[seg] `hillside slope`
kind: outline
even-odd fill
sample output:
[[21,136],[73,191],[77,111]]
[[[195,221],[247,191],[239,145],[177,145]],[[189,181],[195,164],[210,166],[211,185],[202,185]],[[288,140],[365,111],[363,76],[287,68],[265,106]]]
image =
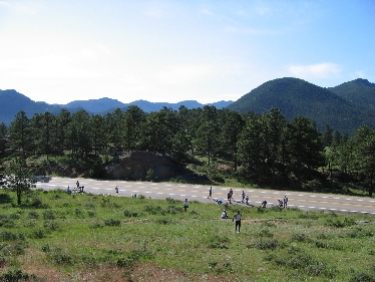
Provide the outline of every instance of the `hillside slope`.
[[291,119],[296,116],[301,115],[309,118],[315,121],[319,130],[324,130],[325,126],[328,125],[337,130],[351,134],[363,123],[371,127],[375,125],[375,114],[367,109],[361,109],[356,105],[326,89],[297,78],[280,78],[266,82],[245,95],[228,107],[228,109],[244,112],[252,111],[256,113],[262,113],[267,112],[273,108],[278,108],[285,115],[287,119]]
[[375,112],[375,83],[370,83],[368,80],[359,78],[355,80],[343,83],[335,87],[326,88],[330,91],[350,102],[362,108],[367,108]]

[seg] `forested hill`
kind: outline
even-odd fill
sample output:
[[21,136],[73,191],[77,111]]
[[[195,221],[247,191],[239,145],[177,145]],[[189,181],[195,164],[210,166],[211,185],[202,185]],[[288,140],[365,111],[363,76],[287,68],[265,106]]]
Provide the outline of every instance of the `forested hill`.
[[[360,125],[365,124],[371,127],[375,127],[375,113],[368,108],[361,107],[357,104],[340,96],[329,90],[315,85],[300,79],[294,78],[281,78],[266,82],[245,95],[228,107],[228,109],[243,112],[252,111],[256,113],[264,113],[273,108],[278,108],[288,120],[296,116],[305,116],[315,121],[319,130],[322,132],[327,125],[342,132],[353,134]],[[375,96],[373,100],[375,103]]]
[[326,88],[330,91],[350,102],[359,106],[363,108],[369,108],[373,111],[375,111],[375,83],[371,83],[365,79],[356,79],[331,88]]

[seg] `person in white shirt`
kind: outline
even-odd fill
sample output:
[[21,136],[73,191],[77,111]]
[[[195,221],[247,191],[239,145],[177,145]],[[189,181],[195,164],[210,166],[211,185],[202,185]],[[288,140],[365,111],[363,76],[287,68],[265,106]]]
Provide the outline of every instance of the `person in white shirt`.
[[234,222],[235,220],[235,232],[240,233],[241,225],[241,215],[240,211],[237,211],[237,214],[234,215],[233,220]]
[[188,203],[188,199],[186,198],[183,205],[184,209],[185,213],[186,212],[189,205]]

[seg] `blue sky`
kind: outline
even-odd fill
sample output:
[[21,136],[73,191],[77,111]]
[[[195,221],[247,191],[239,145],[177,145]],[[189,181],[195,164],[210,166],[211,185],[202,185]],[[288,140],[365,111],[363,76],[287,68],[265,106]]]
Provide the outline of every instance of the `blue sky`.
[[164,1],[96,0],[65,1],[45,0],[0,0],[0,89],[14,89],[36,101],[64,104],[74,100],[83,100],[109,97],[126,103],[141,99],[153,102],[177,102],[185,100],[196,100],[204,104],[224,100],[236,100],[253,89],[270,80],[283,77],[297,77],[320,86],[330,87],[358,78],[364,78],[375,83],[375,0],[321,0],[310,1],[296,0],[278,1],[226,0],[186,1],[168,0]]

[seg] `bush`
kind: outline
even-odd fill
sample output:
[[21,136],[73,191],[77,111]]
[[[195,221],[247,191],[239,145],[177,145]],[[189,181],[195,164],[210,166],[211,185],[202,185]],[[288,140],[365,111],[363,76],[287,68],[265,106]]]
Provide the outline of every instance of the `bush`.
[[125,210],[124,212],[124,216],[127,217],[137,217],[138,215],[138,213],[136,212],[132,212],[128,210]]
[[28,213],[28,217],[34,219],[38,219],[39,218],[39,214],[35,211],[31,211]]
[[5,231],[4,231],[0,233],[0,240],[3,241],[12,241],[17,240],[18,237],[17,234],[11,232]]
[[266,240],[261,239],[261,240],[254,241],[247,245],[248,248],[255,248],[261,250],[265,250],[270,249],[274,250],[275,249],[279,246],[279,242],[278,241],[274,239]]
[[13,270],[9,270],[5,273],[1,274],[0,279],[0,281],[9,282],[23,281],[27,281],[31,279],[37,280],[37,279],[36,275],[32,274],[24,273],[20,270],[19,269],[15,269]]
[[105,226],[120,226],[121,222],[120,220],[110,219],[104,221]]
[[46,219],[51,220],[55,219],[55,215],[54,215],[53,211],[49,210],[47,210],[43,212],[43,218]]

